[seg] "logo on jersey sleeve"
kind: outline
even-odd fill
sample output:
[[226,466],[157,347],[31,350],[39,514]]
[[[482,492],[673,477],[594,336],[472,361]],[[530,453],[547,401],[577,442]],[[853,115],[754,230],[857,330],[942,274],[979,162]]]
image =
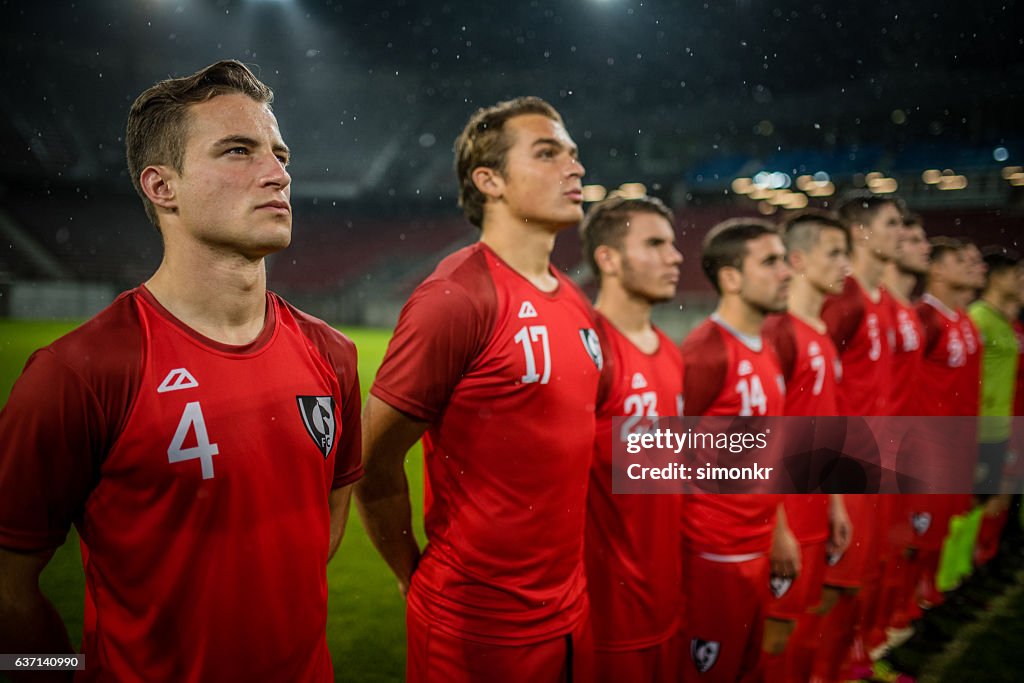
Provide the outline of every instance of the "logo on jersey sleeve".
[[916,513],[911,516],[911,525],[914,531],[919,536],[923,536],[931,526],[932,516],[929,512],[922,512],[920,513]]
[[778,599],[785,595],[791,587],[793,583],[793,579],[788,577],[783,577],[774,575],[770,577],[770,589],[773,596]]
[[539,317],[532,303],[528,300],[522,302],[518,315],[518,319],[533,318]]
[[329,455],[335,439],[336,429],[334,411],[334,400],[332,396],[296,396],[299,410],[308,433],[321,452],[325,460]]
[[599,340],[596,331],[591,328],[579,329],[580,336],[585,349],[599,371],[603,368],[603,355]]
[[696,638],[691,639],[690,651],[691,657],[699,673],[704,673],[710,670],[718,660],[721,647],[719,641],[708,641]]
[[185,389],[193,388],[199,386],[198,382],[186,368],[177,368],[170,371],[158,387],[157,393],[165,393]]

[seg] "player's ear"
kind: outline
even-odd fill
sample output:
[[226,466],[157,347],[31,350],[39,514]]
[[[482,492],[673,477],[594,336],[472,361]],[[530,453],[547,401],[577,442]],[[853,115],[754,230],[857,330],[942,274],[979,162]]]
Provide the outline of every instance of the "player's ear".
[[787,253],[787,257],[786,259],[790,267],[794,272],[802,270],[805,264],[805,260],[803,252],[799,250],[792,250]]
[[496,199],[500,198],[504,192],[504,180],[500,173],[495,169],[488,167],[481,166],[474,169],[471,173],[471,177],[474,184],[479,191],[486,196]]
[[146,166],[140,174],[140,186],[147,197],[154,206],[169,210],[176,210],[176,197],[173,179],[177,177],[167,166],[159,165]]
[[620,272],[621,257],[618,251],[607,245],[599,245],[594,252],[594,259],[597,266],[603,276],[615,276]]
[[739,292],[742,287],[742,273],[738,268],[731,266],[725,266],[719,270],[718,277],[720,288],[723,293],[734,293]]

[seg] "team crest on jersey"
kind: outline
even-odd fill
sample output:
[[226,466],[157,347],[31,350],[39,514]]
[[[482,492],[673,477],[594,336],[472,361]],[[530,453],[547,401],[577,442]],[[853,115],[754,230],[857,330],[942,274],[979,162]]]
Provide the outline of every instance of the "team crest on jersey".
[[811,341],[808,346],[808,355],[813,356],[817,356],[822,354],[820,346],[817,341]]
[[519,319],[531,318],[536,318],[538,315],[532,303],[528,299],[521,304],[518,316]]
[[774,575],[770,577],[770,589],[774,597],[778,599],[785,595],[791,587],[793,583],[793,578],[777,576]]
[[911,525],[914,531],[918,536],[922,536],[927,532],[930,527],[932,519],[932,515],[927,512],[923,512],[919,513],[915,513],[911,515]]
[[598,370],[603,369],[603,358],[602,351],[596,331],[590,327],[578,330],[584,347],[591,359],[595,364]]
[[171,370],[163,380],[157,389],[157,393],[165,393],[199,386],[198,382],[190,372],[184,368],[177,368]]
[[719,656],[721,647],[719,641],[708,641],[696,638],[691,639],[690,651],[691,657],[699,673],[704,673],[710,670],[717,661]]
[[633,375],[631,382],[631,387],[633,390],[647,388],[648,384],[645,378],[641,373],[638,372]]
[[737,374],[741,377],[752,374],[753,370],[753,367],[749,360],[744,359],[739,362],[737,369]]
[[296,396],[297,403],[304,424],[308,433],[321,452],[325,459],[329,456],[335,439],[336,431],[334,412],[334,398],[330,396]]

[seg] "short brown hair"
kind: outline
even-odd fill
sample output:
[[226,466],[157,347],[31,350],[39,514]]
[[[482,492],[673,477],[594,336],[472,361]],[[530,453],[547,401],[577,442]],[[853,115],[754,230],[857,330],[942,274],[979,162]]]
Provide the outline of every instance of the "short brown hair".
[[587,213],[579,228],[583,257],[596,277],[600,282],[601,274],[594,256],[596,248],[605,245],[620,249],[629,228],[629,220],[632,215],[645,213],[659,215],[666,219],[670,225],[674,223],[674,217],[670,209],[659,199],[655,197],[644,196],[630,199],[619,197],[608,199],[593,205]]
[[150,165],[167,164],[179,173],[183,172],[189,107],[223,94],[234,93],[244,94],[259,103],[270,105],[273,100],[273,91],[264,84],[243,64],[235,60],[221,60],[187,77],[163,80],[150,87],[135,100],[129,112],[125,140],[129,173],[134,187],[142,199],[147,215],[152,223],[159,229],[158,217],[155,208],[143,191],[140,184],[141,171]]
[[871,221],[881,208],[889,204],[893,205],[903,216],[905,209],[904,202],[898,196],[890,194],[881,195],[863,191],[847,194],[837,207],[836,212],[840,219],[852,228],[854,224],[866,224]]
[[504,101],[490,107],[478,109],[471,117],[454,143],[455,161],[455,171],[459,184],[459,204],[468,220],[478,227],[482,227],[485,196],[475,185],[472,178],[473,170],[480,167],[491,168],[503,173],[506,169],[506,155],[513,142],[504,131],[505,124],[514,117],[529,114],[540,114],[562,124],[562,116],[548,103],[539,97],[527,96]]
[[781,226],[782,239],[788,252],[794,249],[805,251],[812,249],[819,241],[820,233],[823,228],[835,229],[841,231],[845,237],[848,251],[851,245],[850,235],[848,227],[834,215],[826,211],[815,209],[807,209],[787,219]]
[[935,263],[941,260],[949,253],[955,253],[963,251],[965,247],[964,243],[960,240],[944,236],[937,236],[929,240],[931,248],[929,259],[930,263]]
[[703,271],[717,292],[722,294],[718,279],[719,270],[726,267],[741,268],[743,260],[748,252],[746,243],[765,235],[779,235],[776,227],[766,221],[748,218],[736,218],[724,221],[714,226],[705,237],[703,242],[701,263]]

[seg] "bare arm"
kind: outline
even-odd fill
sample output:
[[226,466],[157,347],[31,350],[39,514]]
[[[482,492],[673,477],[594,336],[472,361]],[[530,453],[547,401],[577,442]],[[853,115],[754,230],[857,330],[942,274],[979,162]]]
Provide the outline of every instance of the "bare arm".
[[365,475],[356,485],[355,492],[357,505],[364,527],[372,542],[395,574],[403,597],[407,594],[413,573],[420,556],[420,550],[413,533],[408,485],[404,467],[406,453],[422,435],[427,427],[426,423],[412,419],[371,394],[368,398],[362,415],[363,433],[363,460]]
[[341,543],[349,516],[351,496],[354,485],[346,485],[331,491],[329,496],[330,518],[330,540],[328,562],[332,559]]
[[[38,583],[39,575],[54,554],[53,550],[30,554],[23,554],[0,549],[0,652],[30,654],[69,654],[73,652],[65,625],[54,607],[42,593]],[[30,680],[71,681],[73,672],[54,672],[44,674],[34,671]]]
[[801,572],[801,556],[799,544],[790,530],[783,504],[779,503],[777,507],[777,517],[770,556],[772,573],[777,576],[786,577],[795,577]]
[[828,546],[833,553],[842,554],[848,548],[852,538],[853,528],[841,495],[837,494],[830,494],[829,507],[829,519],[830,537],[828,541]]

